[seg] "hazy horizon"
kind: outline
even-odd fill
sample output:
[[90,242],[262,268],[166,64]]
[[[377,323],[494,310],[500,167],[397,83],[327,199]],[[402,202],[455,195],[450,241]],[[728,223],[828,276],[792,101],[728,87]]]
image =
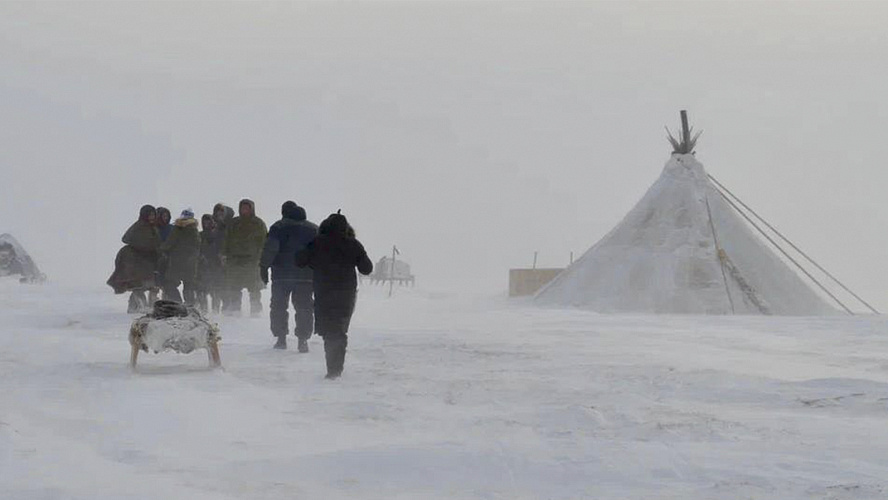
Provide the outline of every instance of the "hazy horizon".
[[882,164],[888,156],[885,58],[888,54],[888,4],[803,2],[673,3],[123,3],[0,3],[0,230],[18,238],[52,280],[102,285],[111,272],[121,236],[144,203],[208,213],[217,201],[235,205],[242,197],[256,200],[258,213],[270,226],[286,199],[300,203],[316,223],[339,208],[351,219],[374,262],[397,245],[412,265],[420,285],[429,289],[505,292],[509,267],[529,267],[537,250],[541,266],[566,266],[571,251],[578,257],[619,222],[657,178],[671,151],[662,126],[677,127],[679,109],[688,109],[694,126],[704,130],[696,155],[708,170],[877,308],[888,309],[888,266],[882,258],[888,239],[888,211],[882,193],[888,177]]

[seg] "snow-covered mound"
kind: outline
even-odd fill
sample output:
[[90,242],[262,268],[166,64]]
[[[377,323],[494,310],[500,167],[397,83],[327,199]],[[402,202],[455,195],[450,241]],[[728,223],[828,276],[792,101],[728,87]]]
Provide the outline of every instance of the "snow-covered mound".
[[672,313],[681,314],[733,314],[822,315],[836,312],[752,232],[745,222],[723,199],[710,182],[702,164],[692,155],[674,154],[667,163],[660,177],[637,204],[615,228],[536,295],[535,302],[542,305],[575,306],[603,312]]
[[30,256],[17,240],[11,234],[2,234],[0,237],[0,277],[11,276],[18,276],[22,282],[32,283],[45,281],[45,276],[39,269],[36,264]]

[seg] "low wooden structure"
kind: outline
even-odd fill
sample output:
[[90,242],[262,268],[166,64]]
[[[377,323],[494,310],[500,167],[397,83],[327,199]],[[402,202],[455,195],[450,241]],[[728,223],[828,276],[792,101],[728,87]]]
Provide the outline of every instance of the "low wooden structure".
[[509,274],[509,297],[515,297],[528,296],[533,295],[551,281],[564,270],[560,268],[535,268],[533,269],[510,269]]

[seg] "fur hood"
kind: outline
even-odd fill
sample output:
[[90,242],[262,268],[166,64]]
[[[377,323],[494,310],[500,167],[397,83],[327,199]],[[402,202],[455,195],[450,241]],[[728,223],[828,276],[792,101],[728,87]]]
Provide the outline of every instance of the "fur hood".
[[223,226],[232,220],[235,216],[234,210],[230,207],[222,203],[217,203],[213,208],[212,216],[215,220],[215,215],[218,211],[222,211],[224,215],[223,216],[222,220],[216,220],[217,224]]
[[255,204],[252,200],[248,199],[245,198],[240,201],[238,205],[239,209],[242,205],[246,205],[250,207],[251,212],[252,216],[257,216],[256,211]]
[[175,221],[175,226],[184,228],[192,226],[198,226],[198,221],[194,218],[180,218]]

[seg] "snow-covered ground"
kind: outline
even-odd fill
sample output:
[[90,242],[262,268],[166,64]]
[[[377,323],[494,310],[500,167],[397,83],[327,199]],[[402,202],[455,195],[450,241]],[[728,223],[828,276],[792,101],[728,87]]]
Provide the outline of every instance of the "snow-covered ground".
[[402,290],[393,301],[378,289],[362,290],[343,379],[325,382],[322,344],[315,338],[310,355],[272,350],[266,320],[221,319],[223,371],[208,371],[206,355],[142,354],[139,374],[128,371],[126,299],[100,287],[27,286],[0,280],[0,499],[468,499],[888,499],[888,320],[872,317],[826,318],[607,316],[579,311],[544,310],[494,297],[460,297]]

